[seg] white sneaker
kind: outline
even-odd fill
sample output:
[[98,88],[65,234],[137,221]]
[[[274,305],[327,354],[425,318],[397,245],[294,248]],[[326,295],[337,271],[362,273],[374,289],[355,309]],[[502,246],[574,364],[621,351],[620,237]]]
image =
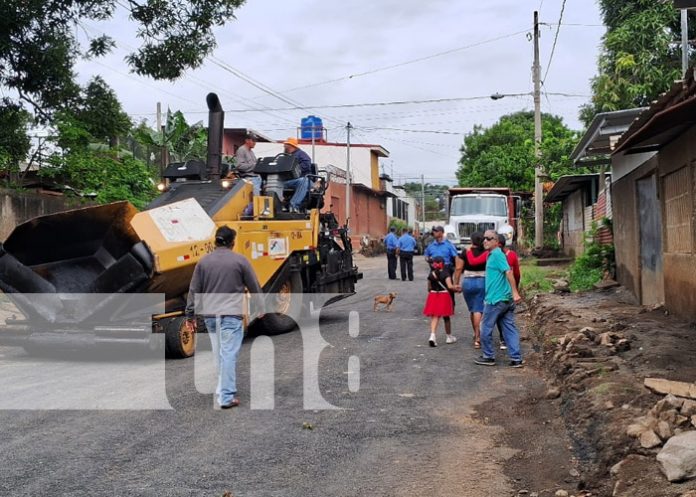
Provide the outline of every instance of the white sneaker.
[[432,347],[437,347],[436,336],[435,334],[431,334],[429,340],[429,345]]
[[457,342],[457,338],[455,336],[451,335],[447,335],[446,342],[448,344],[452,344],[456,342]]
[[507,350],[507,346],[506,346],[505,342],[501,342],[500,345],[500,350]]

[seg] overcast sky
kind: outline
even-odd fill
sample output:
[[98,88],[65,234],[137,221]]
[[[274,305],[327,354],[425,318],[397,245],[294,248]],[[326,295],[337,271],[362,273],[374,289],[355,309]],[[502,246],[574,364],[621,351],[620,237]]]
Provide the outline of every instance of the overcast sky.
[[[126,111],[136,119],[146,118],[154,124],[156,103],[185,112],[189,121],[205,120],[205,96],[210,90],[218,93],[225,109],[287,108],[293,105],[261,91],[231,72],[236,72],[278,93],[299,106],[313,107],[384,102],[479,97],[496,93],[526,93],[532,91],[531,69],[533,50],[531,36],[534,10],[540,10],[541,34],[540,51],[543,76],[549,66],[544,91],[589,96],[589,79],[595,74],[597,56],[603,29],[595,0],[567,1],[553,59],[548,65],[563,0],[489,0],[485,1],[419,0],[295,0],[287,3],[276,0],[249,0],[237,13],[237,19],[217,31],[218,46],[211,61],[172,84],[131,75],[122,57],[137,43],[124,11],[108,24],[86,23],[87,33],[108,32],[120,46],[110,55],[95,62],[81,62],[77,68],[82,82],[99,73],[114,88]],[[506,113],[533,108],[531,95],[493,101],[489,98],[421,104],[310,109],[286,111],[226,112],[226,127],[251,127],[277,140],[296,134],[301,118],[312,113],[322,118],[330,141],[346,141],[345,122],[353,124],[351,142],[380,144],[390,151],[390,158],[381,160],[385,171],[399,181],[415,181],[422,173],[431,184],[453,182],[462,139],[476,124],[489,125]],[[581,129],[577,109],[588,98],[542,97],[542,111],[561,115],[572,129]],[[214,63],[220,60],[227,70]]]

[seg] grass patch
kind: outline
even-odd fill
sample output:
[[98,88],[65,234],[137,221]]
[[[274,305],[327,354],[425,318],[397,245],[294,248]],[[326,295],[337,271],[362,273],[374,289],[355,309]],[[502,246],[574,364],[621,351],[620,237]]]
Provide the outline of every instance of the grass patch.
[[535,265],[535,259],[525,259],[521,264],[521,273],[520,290],[524,293],[526,297],[532,297],[537,294],[542,293],[547,293],[553,291],[553,284],[552,280],[562,276],[559,276],[565,274],[557,268],[549,267],[540,267]]

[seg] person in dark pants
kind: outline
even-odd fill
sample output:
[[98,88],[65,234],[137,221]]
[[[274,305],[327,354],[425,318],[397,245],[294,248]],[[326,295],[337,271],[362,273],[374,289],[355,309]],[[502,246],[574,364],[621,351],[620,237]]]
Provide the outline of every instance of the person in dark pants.
[[409,281],[414,281],[413,270],[413,256],[416,246],[416,240],[409,234],[407,229],[404,229],[402,236],[398,239],[397,246],[397,254],[399,257],[400,262],[401,278],[404,282],[408,276]]
[[397,258],[396,251],[398,242],[398,238],[396,235],[396,227],[391,227],[389,232],[385,238],[384,242],[387,255],[388,269],[388,276],[391,281],[397,279],[396,274],[397,262]]

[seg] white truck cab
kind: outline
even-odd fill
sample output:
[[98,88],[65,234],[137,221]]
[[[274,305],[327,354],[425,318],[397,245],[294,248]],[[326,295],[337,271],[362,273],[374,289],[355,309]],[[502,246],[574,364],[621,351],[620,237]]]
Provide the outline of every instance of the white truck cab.
[[[520,198],[500,193],[473,192],[454,195],[450,198],[449,225],[454,229],[456,238],[455,244],[459,250],[471,245],[471,234],[477,231],[482,232],[493,230],[506,237],[506,245],[512,245],[515,231],[510,219],[517,218],[517,212],[510,215],[510,198]],[[512,204],[516,207],[517,201]]]

